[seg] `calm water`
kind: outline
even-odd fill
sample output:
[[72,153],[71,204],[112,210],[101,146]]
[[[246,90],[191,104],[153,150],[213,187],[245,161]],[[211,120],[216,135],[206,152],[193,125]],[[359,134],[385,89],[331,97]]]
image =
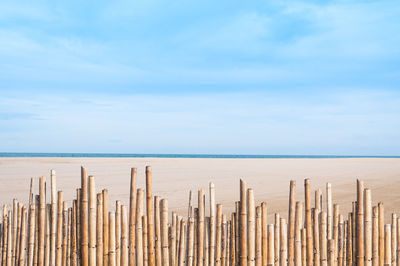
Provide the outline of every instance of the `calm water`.
[[251,155],[229,154],[130,154],[108,153],[10,153],[5,152],[0,153],[0,157],[77,157],[100,158],[105,158],[103,157],[112,158],[256,158],[273,158],[277,159],[282,158],[349,158],[400,158],[400,156],[361,156],[353,155],[349,156],[345,155]]

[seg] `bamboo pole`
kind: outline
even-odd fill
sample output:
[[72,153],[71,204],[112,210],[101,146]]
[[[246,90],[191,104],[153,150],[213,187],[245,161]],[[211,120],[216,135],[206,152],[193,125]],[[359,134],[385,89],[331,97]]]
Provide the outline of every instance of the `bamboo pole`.
[[56,248],[56,265],[62,265],[62,231],[63,215],[62,217],[63,211],[63,193],[62,191],[58,191],[57,208],[57,229]]
[[392,266],[396,266],[397,264],[397,224],[397,215],[394,213],[392,213],[391,233],[391,264]]
[[225,266],[226,258],[226,245],[226,215],[224,214],[222,214],[222,225],[221,229],[222,233],[221,250],[221,265]]
[[[35,195],[35,235],[34,254],[34,265],[38,265],[39,258],[38,260],[39,254],[39,226],[40,228],[39,220],[40,214],[39,216],[40,204],[40,197],[39,195]],[[11,240],[12,242],[12,239]]]
[[379,216],[378,212],[379,212],[377,205],[373,207],[372,218],[372,265],[374,266],[378,266],[379,264]]
[[371,266],[372,264],[372,209],[371,190],[369,189],[365,189],[364,192],[365,215],[364,217],[365,237],[365,266]]
[[16,239],[17,237],[17,233],[18,215],[18,201],[17,199],[13,199],[13,203],[12,220],[12,226],[11,251],[11,255],[10,266],[13,266],[15,261],[15,256],[17,243]]
[[76,266],[78,265],[77,256],[77,225],[76,227],[77,221],[77,215],[76,217],[77,209],[76,211],[77,205],[77,201],[75,198],[72,203],[72,212],[71,231],[71,266]]
[[301,264],[305,266],[307,265],[307,252],[306,247],[307,249],[307,243],[306,228],[302,228],[300,232],[301,232]]
[[[320,266],[320,249],[319,230],[319,216],[321,209],[322,208],[315,208],[314,211],[313,227],[313,231],[314,253],[314,265],[316,266]],[[319,201],[319,200],[320,199],[316,200]]]
[[56,264],[56,244],[57,214],[57,196],[56,179],[56,175],[55,170],[51,170],[51,220],[50,225],[51,223],[50,236],[50,264],[51,266],[55,266]]
[[155,253],[154,232],[154,221],[152,195],[152,173],[151,168],[150,166],[146,166],[146,196],[147,218],[147,223],[148,229],[147,227],[148,235],[148,252],[149,266],[154,266],[155,264]]
[[[198,221],[198,235],[197,239],[198,243],[197,248],[197,266],[203,266],[204,250],[204,210],[205,208],[203,199],[205,194],[204,190],[201,188],[198,192],[198,206],[199,210]],[[175,249],[174,251],[174,247],[171,251],[171,257],[174,257]],[[176,258],[173,258],[173,262],[174,260]],[[175,265],[170,265],[173,266]]]
[[16,242],[15,249],[15,254],[13,254],[13,264],[16,265],[18,264],[19,253],[20,237],[21,218],[22,207],[22,203],[19,203],[18,201],[17,208],[17,229],[16,238],[14,241]]
[[185,238],[186,240],[185,233],[185,222],[182,218],[181,222],[180,231],[180,239],[179,243],[180,243],[179,249],[179,253],[178,264],[179,266],[183,266],[186,264],[185,255]]
[[311,205],[311,196],[310,179],[306,179],[304,180],[305,192],[305,212],[306,234],[306,253],[307,253],[306,257],[307,265],[313,265],[313,249],[314,251],[313,242],[312,220]]
[[[8,242],[8,231],[9,217],[7,213],[7,205],[4,205],[3,208],[3,221],[2,228],[3,226],[2,245],[2,261],[1,259],[2,265],[4,265],[5,266],[7,262],[7,258]],[[32,264],[28,264],[28,266],[32,266],[33,265],[33,261],[32,260]]]
[[97,205],[96,226],[96,260],[97,266],[103,266],[103,249],[104,251],[103,244],[103,193],[98,193],[97,196]]
[[254,266],[255,264],[255,206],[254,193],[253,189],[248,189],[247,192],[247,213],[248,211],[247,220],[247,232],[248,254],[248,258],[247,262],[249,266]]
[[147,219],[146,215],[143,215],[142,218],[142,226],[143,230],[142,231],[143,249],[143,264],[144,266],[148,266],[148,246],[147,229]]
[[319,223],[320,227],[319,229],[319,233],[320,239],[319,237],[320,245],[320,265],[323,266],[327,266],[327,219],[327,213],[322,211],[319,216]]
[[322,200],[321,202],[322,195],[322,191],[321,189],[317,189],[316,191],[315,189],[315,209],[318,209],[316,210],[321,211],[322,209]]
[[120,265],[123,266],[128,266],[129,255],[128,254],[128,233],[129,235],[128,228],[128,214],[127,207],[122,205],[121,210],[121,260]]
[[348,242],[347,247],[348,245],[347,254],[347,265],[351,266],[352,264],[353,266],[353,237],[352,239],[353,231],[353,226],[352,228],[353,218],[351,211],[348,215],[348,228],[347,232],[348,236]]
[[120,251],[121,231],[121,203],[118,199],[116,202],[115,219],[115,264],[116,266],[120,266],[120,262],[121,256]]
[[243,266],[247,266],[247,211],[246,213],[247,204],[246,200],[247,188],[245,181],[241,180],[240,181],[240,265]]
[[109,212],[109,248],[108,246],[109,254],[108,258],[109,262],[109,266],[114,266],[116,265],[115,248],[115,213],[113,212]]
[[89,229],[88,228],[88,178],[87,171],[85,168],[81,167],[81,218],[80,222],[82,230],[81,231],[81,247],[80,245],[81,253],[81,265],[83,266],[87,266],[89,265],[88,234]]
[[[235,265],[239,265],[240,261],[240,249],[239,251],[240,245],[240,218],[241,220],[240,213],[240,203],[241,202],[237,201],[235,203]],[[265,211],[264,211],[265,203],[263,203],[261,204],[262,208],[262,214],[264,218],[264,212],[266,213],[266,208]]]
[[45,246],[44,253],[45,255],[44,260],[44,264],[45,266],[49,266],[50,264],[50,233],[51,227],[50,222],[51,204],[46,204],[45,217]]
[[25,265],[26,247],[26,240],[25,242],[26,236],[26,207],[23,207],[22,209],[21,222],[21,228],[20,241],[21,245],[20,248],[19,261],[18,265],[24,266]]
[[287,264],[287,226],[286,221],[284,218],[280,218],[280,261],[279,265],[282,266],[286,266]]
[[[205,266],[209,266],[209,241],[210,235],[209,237],[210,232],[209,227],[210,221],[209,217],[205,217],[205,222],[204,241],[204,252],[203,265]],[[179,261],[179,242],[178,240],[177,247],[176,264],[174,265],[178,265]],[[179,219],[177,223],[177,226],[181,224]],[[181,226],[177,227],[177,231],[181,232],[180,231],[180,227]],[[180,239],[178,234],[177,239]]]
[[160,203],[161,213],[161,231],[162,251],[162,265],[165,266],[169,266],[169,260],[168,239],[168,203],[166,199],[162,199]]
[[295,198],[296,188],[296,182],[293,180],[290,181],[289,203],[288,224],[288,266],[294,266],[295,264],[294,254],[295,252],[295,212],[296,202]]
[[385,249],[385,241],[384,222],[384,207],[382,202],[378,203],[378,215],[379,235],[379,264],[380,266],[384,265]]
[[[28,256],[27,264],[28,266],[32,266],[33,264],[34,251],[35,237],[35,204],[31,203],[29,208],[29,226],[28,224],[29,229]],[[4,260],[5,254],[3,248],[3,265],[5,265]]]
[[38,264],[39,266],[43,266],[44,264],[44,259],[45,255],[44,251],[45,241],[45,220],[46,204],[45,185],[46,179],[43,175],[40,179],[39,190],[39,194],[40,198],[39,202],[40,206],[39,215],[39,237]]
[[344,224],[343,226],[344,220],[343,215],[339,215],[339,219],[338,236],[338,244],[336,245],[338,249],[337,256],[337,265],[339,266],[343,266],[343,260],[344,254],[343,256],[344,240]]
[[331,184],[329,183],[326,184],[327,203],[327,237],[328,239],[332,239],[333,220],[332,213],[333,215],[332,196],[332,191]]
[[[236,265],[236,213],[232,213],[231,216],[231,225],[230,246],[230,254],[231,258],[230,261],[230,265]],[[262,264],[262,257],[261,259],[262,254],[260,250],[260,260]],[[262,242],[259,243],[261,250],[262,248]],[[261,217],[260,218],[260,223],[259,227],[261,227]],[[261,208],[261,206],[259,211],[261,212]],[[261,238],[261,232],[259,237]],[[261,216],[261,213],[259,215]],[[262,228],[259,229],[262,230]],[[261,239],[259,240],[262,241]]]
[[155,262],[157,266],[161,266],[161,253],[162,255],[161,246],[161,232],[160,213],[160,198],[159,196],[155,196],[154,200],[155,220],[155,239],[156,237],[155,246]]
[[13,224],[11,221],[12,213],[10,210],[8,213],[9,220],[8,223],[8,232],[7,241],[8,239],[7,248],[7,266],[11,266],[12,264],[12,244],[13,246],[12,237],[13,232],[12,231]]
[[267,261],[267,265],[269,266],[273,266],[274,264],[274,224],[269,224],[268,227],[268,246]]
[[76,240],[77,258],[77,263],[80,264],[81,262],[81,228],[82,230],[81,223],[81,189],[79,188],[77,189],[76,190],[76,236],[77,242]]
[[263,266],[267,264],[267,254],[268,248],[267,250],[268,244],[268,229],[267,210],[267,204],[264,202],[261,203],[262,221],[262,264]]
[[[300,265],[302,264],[301,257],[301,238],[302,218],[302,203],[297,201],[296,203],[295,222],[295,254],[294,252],[295,258],[295,266]],[[268,247],[268,255],[270,258],[270,251]]]
[[332,238],[335,242],[335,247],[334,262],[336,266],[337,264],[337,260],[338,256],[337,251],[338,253],[338,247],[339,225],[339,206],[338,204],[334,204],[333,207],[333,223]]
[[72,207],[68,208],[68,217],[67,234],[67,239],[66,260],[66,264],[67,266],[71,265],[71,236],[72,212]]
[[136,221],[135,225],[136,231],[135,237],[136,243],[136,265],[139,266],[143,266],[143,240],[142,229],[143,231],[142,225],[142,221],[143,209],[144,193],[143,189],[137,189],[137,195],[136,200],[137,198],[136,209],[136,213],[135,218],[136,216]]
[[275,213],[275,217],[274,234],[274,265],[279,265],[280,259],[280,217],[279,213]]
[[[89,222],[88,249],[88,265],[93,266],[97,265],[96,264],[96,209],[97,211],[96,205],[97,201],[95,187],[95,177],[93,176],[89,176],[89,186],[88,191],[89,197],[88,195],[89,201]],[[84,198],[83,196],[82,199]],[[83,207],[84,209],[84,204]]]
[[386,224],[385,227],[385,248],[384,265],[386,266],[390,266],[391,264],[391,226],[390,224]]
[[397,262],[396,266],[400,266],[400,218],[397,218],[397,225],[396,232],[397,232],[396,236],[397,242],[396,240],[397,244],[397,248],[396,252],[397,256]]
[[68,218],[68,211],[67,206],[65,200],[63,203],[63,231],[62,250],[62,265],[65,266],[66,266],[67,256],[67,236]]
[[[262,215],[261,206],[257,206],[256,209],[256,222],[255,249],[255,265],[257,266],[261,266],[262,264],[262,226],[261,217]],[[233,221],[233,219],[230,220]]]
[[108,266],[109,264],[108,256],[109,254],[109,223],[108,196],[108,191],[107,189],[103,189],[102,194],[103,192],[103,264],[104,266]]
[[209,249],[210,253],[209,258],[209,266],[214,266],[215,262],[215,249],[216,229],[216,224],[215,218],[216,212],[215,207],[216,209],[215,196],[215,187],[213,182],[209,182],[210,206],[210,244]]
[[136,197],[137,193],[136,191],[137,169],[135,168],[131,168],[130,192],[130,200],[129,221],[129,265],[131,266],[135,266],[136,259],[136,255],[135,253],[136,249],[135,247],[136,239],[135,241],[136,227]]
[[335,260],[334,256],[335,252],[335,243],[334,239],[330,239],[329,241],[328,239],[328,266],[334,266],[335,264]]
[[363,266],[364,264],[364,222],[363,224],[364,218],[364,210],[363,212],[364,204],[364,198],[363,194],[364,192],[364,188],[363,181],[357,180],[357,265],[359,266]]
[[[221,266],[221,252],[222,234],[222,206],[221,204],[217,204],[217,210],[216,237],[216,241],[215,260],[215,265],[217,266]],[[246,264],[247,262],[247,257],[246,259]]]
[[186,261],[188,266],[192,266],[193,264],[193,254],[194,234],[194,221],[193,217],[190,217],[189,220],[188,241],[188,245],[187,249],[188,249],[187,257]]

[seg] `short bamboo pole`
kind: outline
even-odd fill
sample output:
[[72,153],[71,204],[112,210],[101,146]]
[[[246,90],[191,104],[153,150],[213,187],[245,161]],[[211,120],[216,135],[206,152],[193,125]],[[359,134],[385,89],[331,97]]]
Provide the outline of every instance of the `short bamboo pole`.
[[322,196],[322,191],[321,189],[317,189],[316,191],[315,189],[315,209],[318,209],[316,210],[321,211],[322,209],[322,204],[321,200]]
[[247,262],[249,266],[254,266],[255,264],[255,206],[254,193],[253,189],[248,189],[247,192],[247,213],[248,211],[247,220],[247,232],[248,254],[248,258]]
[[269,224],[268,227],[268,245],[267,262],[267,266],[273,266],[274,264],[274,224]]
[[97,212],[96,204],[97,202],[95,186],[95,177],[93,176],[89,176],[89,187],[88,192],[89,196],[89,226],[88,247],[88,265],[93,266],[97,265],[96,264],[96,210]]
[[115,213],[113,212],[109,212],[109,248],[108,246],[109,254],[108,258],[109,262],[109,266],[114,266],[116,265],[115,248]]
[[327,237],[328,239],[332,239],[333,238],[332,233],[333,235],[333,214],[332,195],[332,187],[330,183],[327,183],[326,186],[327,205]]
[[[17,243],[16,239],[17,237],[18,216],[18,200],[13,198],[12,222],[12,230],[11,247],[11,251],[10,266],[13,266],[15,263],[15,259]],[[39,201],[39,209],[40,207],[40,199]],[[39,178],[42,179],[42,178],[43,177]],[[41,215],[37,216],[40,217],[40,216]],[[39,249],[39,244],[38,247]]]
[[81,167],[81,214],[80,219],[81,217],[80,223],[82,228],[81,233],[81,247],[80,245],[81,253],[81,265],[84,266],[88,266],[89,264],[88,251],[88,230],[89,232],[88,223],[88,180],[87,171],[85,168]]
[[71,264],[71,234],[72,212],[72,207],[68,208],[68,218],[67,235],[67,249],[66,262],[66,266],[72,265]]
[[365,237],[365,266],[371,266],[372,264],[372,207],[371,190],[369,189],[365,189],[364,192],[364,198],[365,210],[364,221],[365,233],[364,231]]
[[353,237],[352,239],[353,231],[353,225],[352,227],[353,220],[351,211],[348,215],[348,228],[347,232],[348,236],[347,235],[348,242],[347,247],[348,245],[347,254],[347,265],[349,266],[353,265]]
[[155,196],[154,200],[155,220],[155,262],[157,266],[161,266],[162,265],[161,262],[162,253],[161,248],[161,231],[160,212],[160,198],[159,196]]
[[15,248],[16,246],[15,253],[12,264],[17,265],[18,263],[19,254],[20,244],[20,235],[21,221],[22,203],[19,203],[18,201],[17,208],[17,230],[16,239],[14,240],[16,243]]
[[[204,252],[204,232],[205,228],[204,226],[204,222],[205,216],[204,218],[205,208],[204,203],[203,198],[204,200],[205,193],[203,189],[198,190],[198,206],[199,210],[198,221],[198,232],[197,230],[198,235],[197,239],[198,243],[197,248],[197,266],[203,266]],[[172,245],[173,250],[171,250],[171,257],[173,257],[173,261],[175,260],[174,255],[175,251],[174,249],[174,245]],[[174,266],[176,265],[172,265],[170,266]]]
[[[230,246],[230,257],[231,255],[230,264],[231,266],[236,265],[236,213],[232,213],[231,216],[231,225]],[[260,251],[260,260],[262,264],[262,257],[261,259],[262,253],[262,251]],[[262,248],[262,242],[259,243],[261,250]],[[260,234],[260,241],[262,241],[261,238],[261,231]],[[260,208],[260,213],[261,211],[261,206]],[[261,223],[261,219],[260,218],[260,223]],[[261,228],[261,224],[259,225]],[[259,229],[262,230],[262,228]],[[261,217],[261,212],[260,215]]]
[[44,260],[44,264],[45,266],[49,266],[50,264],[50,237],[51,226],[50,222],[51,204],[46,204],[45,219],[45,246],[44,253],[45,255]]
[[188,238],[187,257],[186,261],[188,266],[192,266],[194,265],[193,261],[194,253],[193,249],[194,241],[194,218],[190,216],[189,221]]
[[343,262],[344,252],[343,250],[344,246],[344,220],[343,215],[339,215],[339,219],[338,234],[338,242],[336,246],[338,250],[337,253],[337,265],[339,266],[343,266]]
[[77,252],[77,225],[76,227],[77,221],[77,214],[76,216],[77,210],[76,211],[77,205],[77,200],[75,199],[72,204],[72,212],[71,231],[71,266],[76,266],[78,265]]
[[144,266],[148,266],[148,249],[147,226],[147,219],[146,215],[143,215],[142,218],[142,226],[143,230],[142,231],[143,249],[143,264]]
[[[217,210],[216,229],[216,241],[215,260],[215,265],[217,266],[221,266],[221,260],[222,254],[221,256],[222,234],[222,206],[221,204],[217,204]],[[247,262],[247,257],[246,259],[246,264]]]
[[152,186],[152,171],[150,166],[146,166],[146,200],[147,214],[147,218],[148,246],[148,254],[149,266],[154,266],[155,264],[155,253],[154,232],[154,220],[153,207]]
[[136,255],[135,252],[136,250],[135,245],[136,239],[135,241],[136,227],[136,197],[137,193],[136,191],[137,169],[135,168],[131,168],[130,192],[130,199],[129,220],[129,265],[131,266],[135,266],[136,259]]
[[121,231],[121,203],[118,199],[116,202],[115,217],[115,264],[116,266],[120,266],[120,262],[121,256],[120,251]]
[[359,266],[363,266],[364,264],[364,209],[364,197],[363,192],[364,194],[364,188],[363,181],[357,180],[357,265]]
[[39,240],[38,261],[38,265],[40,266],[44,266],[45,252],[44,254],[45,240],[45,222],[46,202],[45,186],[46,178],[42,176],[39,181],[39,194],[40,198],[39,202],[40,206],[39,215]]
[[391,266],[391,226],[390,224],[386,224],[385,227],[385,239],[384,237],[385,244],[384,265],[387,266]]
[[96,260],[97,266],[103,266],[103,215],[103,193],[98,193],[97,196],[97,205],[96,212],[97,210],[96,219]]
[[50,264],[51,266],[55,266],[56,264],[56,240],[57,218],[57,194],[56,179],[56,175],[55,170],[51,170],[51,220],[50,225],[51,223],[50,236]]
[[319,216],[319,233],[320,239],[319,237],[320,247],[320,265],[323,266],[327,266],[327,219],[327,213],[323,211],[322,211]]
[[307,265],[307,252],[306,247],[307,249],[307,243],[306,228],[302,228],[301,231],[301,264],[305,266]]
[[[204,252],[203,265],[205,266],[209,266],[209,238],[210,238],[209,234],[210,232],[209,227],[210,221],[209,217],[205,217],[204,230]],[[175,265],[178,265],[179,261],[179,241],[177,243],[176,249],[177,249],[176,256]],[[177,235],[177,240],[181,240],[179,236],[180,234],[180,229],[181,219],[178,219],[177,224],[177,234],[179,230],[179,235]]]
[[[35,195],[35,235],[34,254],[34,265],[38,265],[39,249],[39,226],[40,228],[39,220],[40,214],[39,216],[40,204],[40,197],[39,195]],[[12,242],[12,239],[11,240]]]
[[[8,227],[7,232],[8,230],[7,243],[7,261],[6,265],[9,266],[13,265],[12,264],[12,244],[13,246],[12,237],[13,232],[12,230],[13,224],[11,219],[12,215],[12,213],[10,210],[8,213],[9,220],[8,223]],[[37,264],[37,259],[36,262],[35,260],[36,264]]]
[[[316,266],[320,266],[320,249],[319,230],[319,217],[321,209],[322,208],[316,208],[314,209],[313,230],[313,234],[314,254],[314,265]],[[319,200],[320,199],[316,200],[319,201]]]
[[225,266],[226,260],[226,251],[227,241],[226,234],[227,236],[226,227],[227,222],[226,219],[226,215],[224,214],[222,214],[222,235],[221,252],[221,265]]
[[168,237],[168,203],[166,199],[162,199],[160,203],[161,213],[161,231],[162,251],[162,265],[165,266],[169,266],[169,258]]
[[294,266],[295,264],[295,258],[294,260],[295,254],[295,214],[296,202],[295,198],[296,188],[296,183],[293,179],[290,182],[289,202],[288,223],[288,266]]
[[[35,239],[35,204],[31,203],[29,208],[29,220],[28,227],[29,227],[28,253],[27,266],[33,266],[34,249]],[[5,265],[4,262],[5,253],[3,248],[3,265]],[[4,234],[5,236],[5,231]]]
[[[262,215],[261,206],[257,206],[256,209],[256,222],[255,249],[255,265],[257,266],[261,266],[262,264],[262,226],[261,217]],[[230,220],[233,221],[233,219]]]
[[280,217],[279,213],[275,213],[275,217],[274,232],[274,265],[279,265],[280,257]]
[[81,262],[81,189],[79,188],[77,189],[76,190],[76,233],[76,237],[77,241],[76,242],[77,260],[78,266]]
[[[240,218],[241,220],[240,213],[240,203],[241,202],[237,201],[235,203],[235,265],[239,265],[240,261]],[[266,210],[264,211],[264,207],[262,206],[266,204],[264,203],[261,204],[262,208],[262,214],[264,218],[264,212],[266,213]],[[264,221],[263,218],[262,221],[263,222]]]
[[377,206],[374,206],[372,210],[373,210],[372,213],[372,265],[374,266],[378,266],[379,264],[379,215],[378,213],[379,211]]
[[396,232],[397,232],[396,236],[397,242],[396,240],[397,244],[397,248],[396,252],[397,256],[397,262],[396,266],[400,266],[400,218],[397,218],[397,227]]
[[210,202],[210,234],[209,257],[209,266],[214,266],[215,262],[215,251],[216,231],[216,219],[215,217],[216,213],[215,192],[215,187],[213,182],[210,182],[209,186]]
[[268,244],[268,229],[267,210],[267,204],[264,202],[262,202],[261,204],[262,220],[261,218],[262,226],[262,264],[263,266],[267,264],[267,254],[268,248],[267,250]]
[[121,209],[121,258],[120,265],[123,266],[128,266],[129,257],[128,252],[128,234],[129,236],[128,227],[128,211],[126,206],[122,206]]
[[378,215],[379,235],[379,264],[380,266],[384,265],[385,251],[385,244],[384,219],[384,207],[382,202],[378,203]]
[[[302,203],[300,202],[296,202],[295,222],[295,255],[294,253],[295,259],[295,266],[300,265],[302,264],[301,257],[302,259],[301,252],[301,238],[302,218]],[[269,251],[269,247],[268,250],[268,256],[270,256]]]
[[392,266],[396,266],[397,264],[397,215],[394,213],[392,213],[391,232],[391,264]]
[[25,265],[26,251],[26,207],[24,207],[22,208],[21,221],[21,225],[20,244],[20,248],[19,261],[18,265],[24,266]]
[[56,248],[56,265],[62,265],[62,241],[63,237],[62,235],[63,215],[63,193],[62,191],[58,191],[57,208],[57,229]]
[[286,221],[284,218],[280,218],[280,261],[279,265],[282,266],[286,266],[287,264],[287,226]]
[[246,181],[240,180],[240,265],[243,266],[247,266],[247,210],[246,212],[247,204],[247,186],[245,182]]
[[68,211],[67,206],[65,200],[63,203],[63,231],[62,236],[63,234],[62,245],[62,265],[65,266],[66,266],[67,256],[67,239],[68,221]]
[[[4,205],[3,208],[3,221],[2,228],[3,226],[2,245],[2,256],[1,265],[2,265],[6,266],[7,260],[8,240],[8,235],[9,217],[7,211],[7,205]],[[33,264],[33,253],[32,255],[32,263],[30,264],[28,264],[28,266],[32,266]],[[31,204],[31,206],[33,205],[34,207],[34,204]],[[33,216],[34,219],[34,215],[30,215]]]
[[328,239],[328,266],[334,266],[335,264],[335,260],[334,256],[335,252],[335,243],[334,239],[330,239],[329,241]]
[[136,209],[136,216],[135,214],[136,220],[135,225],[136,231],[135,236],[136,244],[135,242],[136,250],[136,265],[139,266],[143,266],[143,240],[142,229],[143,231],[142,224],[142,218],[144,205],[143,207],[144,196],[144,192],[143,189],[137,189],[137,195],[136,200],[137,198]]
[[306,179],[304,180],[305,192],[305,209],[306,239],[306,257],[307,265],[313,265],[313,253],[314,249],[313,244],[312,217],[311,208],[311,196],[310,179]]
[[108,266],[109,264],[108,256],[109,254],[109,219],[108,200],[108,190],[104,188],[102,192],[103,196],[103,264],[104,266]]
[[182,218],[181,222],[180,231],[180,238],[179,245],[180,243],[179,250],[179,255],[178,262],[178,266],[182,266],[186,265],[185,248],[185,239],[186,241],[185,232],[185,222]]

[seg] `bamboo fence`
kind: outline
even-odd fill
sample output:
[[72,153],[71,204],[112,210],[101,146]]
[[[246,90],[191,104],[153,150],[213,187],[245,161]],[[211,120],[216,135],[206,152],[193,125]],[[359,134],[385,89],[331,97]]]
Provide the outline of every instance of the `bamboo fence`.
[[276,213],[272,222],[268,220],[268,205],[263,201],[257,206],[253,188],[248,188],[245,180],[240,180],[240,197],[231,213],[224,212],[222,204],[216,203],[216,189],[213,183],[209,184],[208,194],[203,188],[198,190],[197,205],[193,206],[190,190],[187,218],[168,211],[168,200],[152,194],[152,169],[148,166],[145,173],[145,188],[137,188],[137,168],[131,169],[129,206],[125,206],[118,200],[115,205],[115,210],[109,210],[108,189],[96,192],[95,177],[90,175],[85,168],[81,167],[81,184],[70,207],[65,200],[61,190],[57,191],[55,170],[50,171],[50,199],[46,198],[47,178],[43,176],[39,178],[38,195],[34,195],[33,179],[31,179],[27,205],[14,198],[10,206],[4,205],[0,225],[0,264],[7,266],[73,266],[77,265],[124,266],[231,266],[235,265],[252,266],[400,266],[400,218],[393,212],[390,223],[385,224],[383,202],[373,206],[371,189],[365,188],[363,181],[357,180],[355,196],[351,213],[340,214],[340,206],[334,202],[332,184],[326,183],[326,193],[319,187],[312,192],[310,179],[304,179],[304,200],[296,198],[296,181],[290,181],[287,219]]

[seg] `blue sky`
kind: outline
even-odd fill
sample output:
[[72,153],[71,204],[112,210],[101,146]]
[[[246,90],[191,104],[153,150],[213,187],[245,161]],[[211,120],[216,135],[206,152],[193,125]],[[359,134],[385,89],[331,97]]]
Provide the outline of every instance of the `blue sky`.
[[400,6],[397,1],[250,1],[163,1],[159,0],[137,1],[42,1],[6,1],[0,1],[0,151],[21,152],[80,152],[281,154],[400,155],[400,26]]

